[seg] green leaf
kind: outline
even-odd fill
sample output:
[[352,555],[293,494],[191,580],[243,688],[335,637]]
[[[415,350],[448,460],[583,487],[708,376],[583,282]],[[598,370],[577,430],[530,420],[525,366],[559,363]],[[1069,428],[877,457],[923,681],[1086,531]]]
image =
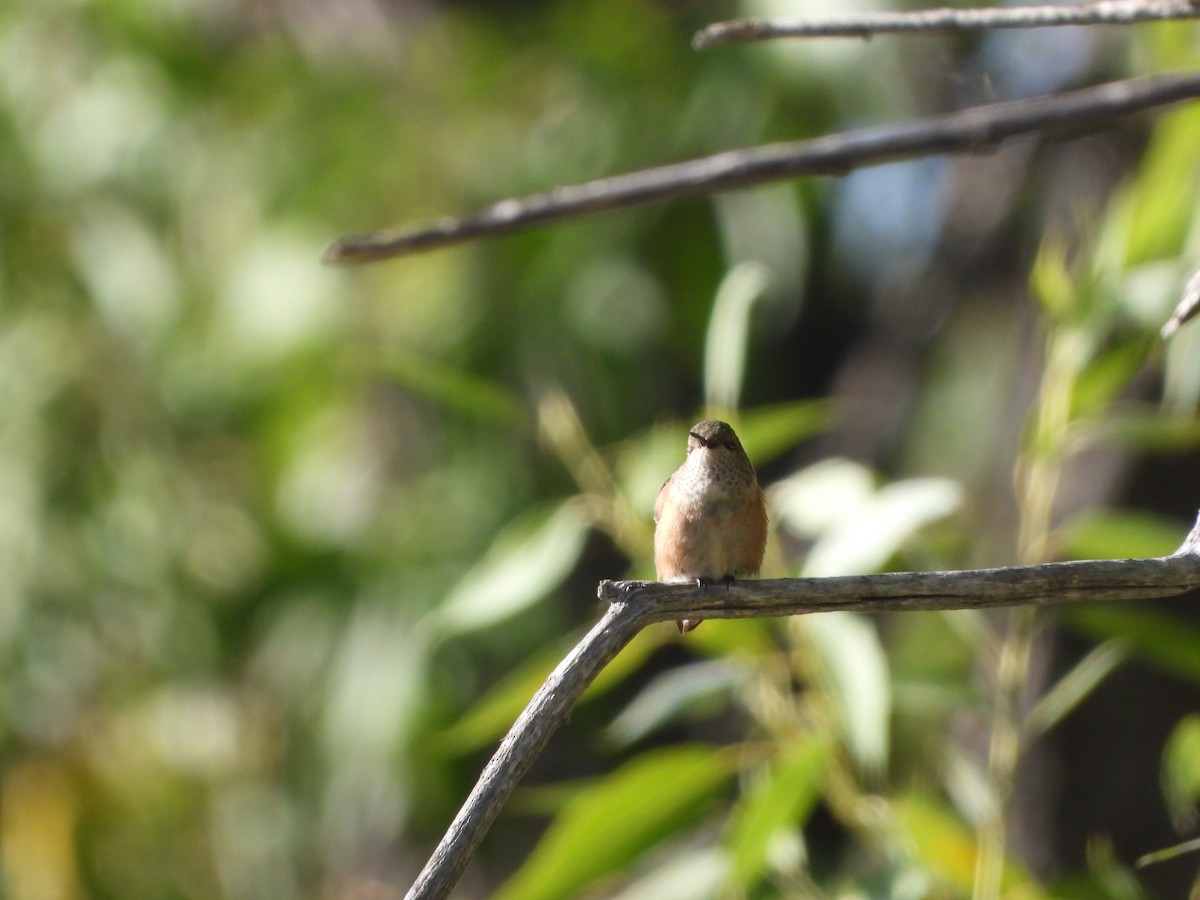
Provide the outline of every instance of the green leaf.
[[1134,449],[1172,451],[1190,450],[1200,446],[1200,421],[1190,415],[1184,416],[1166,416],[1156,408],[1130,408],[1123,405],[1121,409],[1115,411],[1094,426],[1101,437]]
[[937,478],[914,478],[889,484],[875,493],[858,510],[847,510],[845,518],[822,535],[811,549],[804,565],[803,573],[806,577],[867,573],[881,571],[893,555],[920,529],[953,513],[962,505],[962,490],[955,481]]
[[1125,340],[1102,352],[1089,362],[1077,378],[1072,395],[1072,416],[1079,419],[1091,416],[1102,416],[1112,402],[1129,384],[1132,379],[1144,367],[1153,338],[1143,335],[1137,339]]
[[1193,163],[1200,151],[1200,111],[1192,107],[1183,107],[1162,116],[1158,121],[1152,141],[1144,157],[1138,177],[1130,189],[1131,214],[1128,227],[1127,263],[1136,264],[1157,258],[1179,255],[1195,214],[1194,201],[1198,173]]
[[1186,854],[1200,851],[1200,838],[1182,842],[1163,849],[1145,854],[1137,859],[1136,864],[1139,868],[1173,859]]
[[522,868],[495,893],[496,900],[544,900],[574,896],[603,877],[623,872],[648,849],[675,831],[693,826],[702,810],[733,776],[732,757],[707,746],[677,746],[643,754],[583,791],[568,804],[550,826]]
[[767,867],[772,841],[785,830],[799,827],[804,823],[819,799],[822,781],[830,753],[830,746],[824,741],[803,740],[791,746],[761,774],[735,807],[727,841],[732,859],[730,878],[737,889],[748,890],[756,884]]
[[[1070,873],[1054,881],[1049,889],[1055,900],[1143,900],[1146,895],[1135,874],[1118,860],[1108,839],[1097,836],[1088,841],[1087,873]],[[1144,857],[1137,862],[1142,864]]]
[[378,368],[411,391],[424,395],[448,408],[476,419],[508,425],[520,424],[528,420],[528,412],[518,396],[504,386],[459,369],[439,363],[414,353],[404,353],[394,350],[376,364]]
[[1044,734],[1075,708],[1098,684],[1127,659],[1128,653],[1119,640],[1110,640],[1094,648],[1046,692],[1033,707],[1026,721],[1026,731],[1032,736]]
[[1160,557],[1173,553],[1179,546],[1188,531],[1187,527],[1173,520],[1140,510],[1110,509],[1092,509],[1063,526],[1058,539],[1064,554],[1074,559],[1111,559]]
[[513,522],[499,535],[482,560],[466,573],[434,614],[435,623],[447,634],[465,633],[488,627],[533,605],[560,584],[572,570],[581,554],[591,521],[583,505],[572,499],[536,509]]
[[1047,238],[1042,241],[1030,275],[1030,286],[1033,293],[1050,318],[1061,320],[1069,316],[1076,304],[1077,290],[1074,278],[1067,267],[1064,248],[1060,239]]
[[[549,674],[573,646],[573,641],[564,641],[527,660],[492,687],[456,722],[433,738],[434,744],[450,753],[465,753],[483,746],[505,734]],[[580,703],[602,694],[639,669],[652,652],[661,644],[661,631],[649,629],[640,633],[605,667],[580,699]]]
[[719,848],[709,847],[692,848],[684,846],[667,853],[661,863],[623,888],[611,900],[711,900],[713,896],[713,886],[721,883],[728,868],[726,856]]
[[[974,885],[977,853],[977,840],[971,830],[942,802],[930,795],[914,792],[895,801],[897,817],[915,857],[932,876],[952,889],[952,893],[929,891],[932,896],[970,896]],[[1036,900],[1045,896],[1019,862],[1009,857],[1004,862],[1002,885],[1005,900]]]
[[886,658],[875,627],[865,617],[847,612],[830,612],[805,618],[804,634],[819,656],[831,696],[834,701],[847,747],[864,775],[871,780],[878,780],[886,770],[889,742],[889,725],[891,713],[891,689]]
[[741,391],[753,308],[771,285],[771,271],[759,261],[748,261],[737,264],[727,273],[717,291],[706,337],[704,375],[706,405],[725,414],[738,408]]
[[757,465],[766,462],[795,447],[798,443],[819,433],[829,426],[831,405],[826,400],[802,400],[746,410],[739,413],[736,428],[748,453]]
[[1080,631],[1101,639],[1117,638],[1133,653],[1164,670],[1187,679],[1200,682],[1200,631],[1175,617],[1143,608],[1138,609],[1112,604],[1063,609],[1060,614]]
[[719,701],[730,696],[751,677],[748,668],[728,659],[714,659],[673,668],[655,678],[628,704],[607,729],[607,735],[618,747],[634,743],[665,724],[675,720],[705,701]]
[[1168,809],[1173,821],[1181,831],[1194,827],[1197,820],[1197,805],[1200,801],[1200,715],[1193,714],[1184,717],[1173,730],[1164,749],[1162,768],[1162,786]]

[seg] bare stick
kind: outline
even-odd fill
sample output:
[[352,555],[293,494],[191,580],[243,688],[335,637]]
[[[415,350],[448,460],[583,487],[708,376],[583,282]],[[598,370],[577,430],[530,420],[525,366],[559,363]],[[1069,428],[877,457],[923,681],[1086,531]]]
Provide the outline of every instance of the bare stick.
[[1180,326],[1195,317],[1200,310],[1200,271],[1196,271],[1189,279],[1185,286],[1183,295],[1169,319],[1161,328],[1161,336],[1165,340],[1171,337]]
[[406,900],[422,898],[443,898],[449,895],[502,806],[551,736],[568,717],[574,704],[603,668],[649,621],[642,610],[617,598],[601,619],[553,671],[518,718],[481,774],[474,788],[406,896]]
[[782,38],[848,37],[868,38],[875,34],[913,32],[957,32],[980,29],[1025,28],[1071,25],[1127,25],[1138,22],[1185,19],[1200,16],[1200,7],[1186,0],[1109,0],[1092,4],[1074,5],[1048,5],[996,8],[956,9],[947,8],[906,12],[882,12],[806,21],[792,18],[764,19],[744,19],[715,23],[699,31],[692,40],[698,50],[722,45]]
[[824,136],[811,140],[758,146],[554,189],[548,192],[503,200],[464,218],[445,218],[430,227],[347,236],[334,241],[323,254],[324,262],[339,264],[370,262],[485,237],[512,233],[541,224],[681,197],[706,194],[804,175],[841,175],[854,168],[903,158],[940,153],[975,152],[995,146],[1014,136],[1038,132],[1065,134],[1093,128],[1118,117],[1200,96],[1200,73],[1155,76],[1110,83],[1050,97],[1003,102],[905,123]]
[[511,728],[408,894],[407,900],[446,898],[511,792],[555,730],[565,721],[575,701],[604,667],[647,623],[688,618],[727,618],[779,616],[834,610],[869,612],[975,609],[1002,606],[1141,599],[1173,596],[1200,586],[1200,518],[1177,553],[1165,558],[1088,561],[956,572],[906,573],[826,578],[746,581],[708,586],[646,582],[601,582],[598,595],[612,603],[603,618],[558,666]]

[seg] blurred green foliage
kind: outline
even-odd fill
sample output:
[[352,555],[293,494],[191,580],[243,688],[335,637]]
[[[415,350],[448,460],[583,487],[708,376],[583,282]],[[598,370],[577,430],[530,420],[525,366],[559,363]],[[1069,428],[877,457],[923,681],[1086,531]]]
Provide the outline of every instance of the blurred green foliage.
[[[1090,460],[1195,450],[1200,328],[1184,328],[1161,359],[1153,337],[1199,253],[1196,106],[1158,116],[1145,146],[1062,144],[1029,156],[872,170],[879,181],[785,185],[619,214],[349,272],[320,268],[319,249],[333,235],[473,209],[497,198],[717,150],[954,106],[944,85],[986,85],[983,61],[1022,57],[1006,43],[835,42],[693,53],[688,38],[707,19],[686,5],[614,0],[526,5],[197,0],[8,0],[0,12],[0,895],[15,898],[401,897],[496,741],[594,613],[598,577],[649,577],[653,496],[682,456],[685,430],[703,408],[732,418],[766,482],[775,526],[766,575],[810,575],[1012,562],[1018,530],[1010,481],[1017,458],[1051,460],[1064,479],[1108,470]],[[710,622],[681,644],[667,626],[645,632],[602,674],[486,842],[461,895],[964,897],[974,882],[977,828],[991,799],[972,734],[985,717],[996,636],[987,617],[964,613],[871,619],[840,613],[810,620]],[[1173,612],[1124,607],[1072,609],[1062,620],[1098,645],[1062,672],[1024,722],[1032,735],[1051,733],[1131,658],[1200,683],[1200,640]],[[1054,476],[1040,488],[1052,554],[1076,557],[1169,553],[1185,526],[1174,513],[1118,508],[1102,486],[1079,501]],[[1005,896],[1143,896],[1128,859],[1099,839],[1069,872],[1004,861]],[[1193,26],[1177,23],[1079,45],[1078,81],[1098,67],[1132,73],[1196,64]],[[1163,747],[1164,816],[1194,828],[1196,722],[1188,717]],[[1162,403],[1144,384],[1163,369]]]

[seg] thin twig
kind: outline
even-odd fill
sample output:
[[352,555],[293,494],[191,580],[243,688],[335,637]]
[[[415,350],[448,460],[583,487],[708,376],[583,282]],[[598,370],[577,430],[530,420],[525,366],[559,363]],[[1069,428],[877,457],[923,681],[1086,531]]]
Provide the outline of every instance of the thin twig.
[[706,49],[714,46],[782,38],[849,37],[867,38],[883,33],[924,32],[946,33],[981,29],[1026,28],[1071,25],[1127,25],[1139,22],[1186,19],[1200,16],[1200,7],[1186,0],[1109,0],[1100,3],[1077,5],[1045,5],[997,8],[955,9],[947,8],[906,12],[881,12],[813,20],[787,18],[765,19],[743,19],[714,23],[697,32],[692,43],[696,49]]
[[1175,555],[1163,558],[1089,561],[955,572],[907,573],[826,578],[743,581],[704,587],[650,582],[601,582],[598,595],[611,603],[605,615],[553,672],[509,731],[407,896],[407,900],[446,898],[513,789],[551,736],[569,714],[573,704],[602,669],[646,624],[660,621],[779,616],[835,610],[866,612],[975,609],[1000,606],[1142,599],[1173,596],[1200,586],[1200,520]]
[[1180,326],[1195,317],[1200,310],[1200,270],[1191,275],[1186,285],[1181,299],[1167,322],[1163,325],[1160,333],[1164,340],[1168,339],[1177,331]]
[[548,192],[500,201],[471,216],[443,219],[430,227],[407,230],[387,230],[339,238],[326,249],[322,259],[331,264],[364,263],[526,229],[536,225],[686,196],[706,194],[804,175],[840,175],[858,167],[922,155],[985,150],[1015,136],[1037,132],[1065,134],[1093,128],[1122,116],[1200,96],[1200,73],[1153,76],[1104,84],[1051,97],[1002,102],[900,124],[829,135],[805,141],[763,145],[558,188]]
[[566,719],[578,698],[604,667],[649,622],[642,609],[617,599],[601,619],[553,671],[518,718],[481,774],[475,786],[406,896],[406,900],[424,900],[448,896],[508,797],[552,735]]

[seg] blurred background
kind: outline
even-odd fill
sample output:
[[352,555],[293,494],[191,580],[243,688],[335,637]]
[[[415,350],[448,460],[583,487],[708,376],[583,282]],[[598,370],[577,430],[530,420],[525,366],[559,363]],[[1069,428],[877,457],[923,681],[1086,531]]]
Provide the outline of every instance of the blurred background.
[[[0,19],[0,896],[15,898],[389,898],[403,895],[500,738],[547,672],[598,616],[598,579],[652,576],[650,511],[660,482],[682,461],[688,425],[712,413],[734,421],[768,489],[775,527],[764,575],[817,575],[1171,553],[1198,509],[1200,328],[1186,326],[1165,348],[1156,335],[1200,259],[1200,104],[1063,141],[1019,140],[977,157],[938,157],[615,214],[359,269],[323,269],[320,250],[336,235],[468,212],[500,198],[764,141],[794,139],[1197,64],[1193,23],[690,49],[692,32],[713,20],[751,14],[833,15],[848,4],[557,0],[520,4],[386,0],[4,0]],[[682,640],[668,623],[648,629],[614,662],[535,765],[460,885],[460,897],[959,897],[971,894],[977,844],[997,795],[986,765],[1002,616],[921,614],[711,622]],[[1180,897],[1196,877],[1195,855],[1134,870],[1136,858],[1194,836],[1200,781],[1200,621],[1188,600],[1048,610],[1033,629],[1015,727],[1025,739],[1002,878],[1009,897]]]

